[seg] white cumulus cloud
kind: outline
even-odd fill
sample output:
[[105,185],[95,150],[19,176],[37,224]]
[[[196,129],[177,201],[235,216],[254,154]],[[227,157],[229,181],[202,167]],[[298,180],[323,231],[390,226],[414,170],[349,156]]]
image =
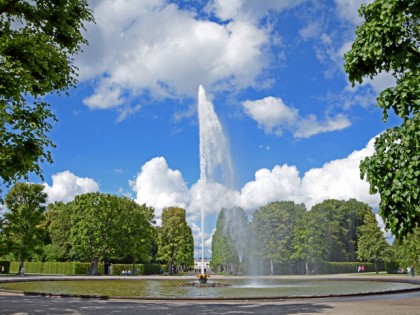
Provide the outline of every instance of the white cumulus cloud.
[[135,180],[131,181],[130,185],[136,194],[136,198],[135,199],[138,204],[146,204],[155,208],[155,215],[160,219],[163,207],[178,206],[184,208],[189,204],[190,198],[188,190],[180,171],[170,169],[167,164],[166,160],[162,157],[157,157],[145,163],[142,167]]
[[99,191],[99,187],[98,183],[94,180],[90,178],[82,178],[75,175],[69,171],[66,171],[59,173],[52,176],[52,185],[50,186],[46,183],[44,183],[44,191],[48,196],[48,202],[51,203],[58,201],[69,202],[73,200],[75,196],[86,193]]
[[252,85],[267,65],[268,59],[265,55],[264,47],[269,41],[269,32],[248,20],[234,20],[221,24],[208,20],[200,20],[195,12],[180,8],[176,5],[156,0],[139,1],[125,0],[116,1],[105,0],[95,3],[93,10],[96,20],[96,25],[90,25],[86,35],[90,45],[85,48],[85,52],[78,57],[77,64],[80,70],[80,80],[93,80],[94,86],[93,94],[85,99],[84,103],[91,108],[118,108],[138,97],[145,96],[159,99],[166,98],[195,97],[199,83],[214,89],[239,89]]
[[339,114],[333,117],[327,117],[322,121],[318,121],[317,117],[311,114],[299,120],[296,130],[293,135],[298,138],[308,138],[314,135],[321,133],[329,132],[344,129],[352,125],[350,121],[344,114]]
[[283,129],[294,125],[298,119],[298,110],[287,106],[283,103],[282,99],[273,97],[267,97],[263,99],[254,101],[247,100],[242,103],[246,113],[258,123],[259,127],[267,133],[271,133],[273,132],[278,135],[281,135]]
[[218,17],[223,20],[240,19],[248,19],[256,22],[262,18],[270,10],[279,12],[296,6],[305,1],[303,0],[284,0],[280,1],[276,0],[228,0],[230,1],[222,0],[215,0],[210,2],[209,7],[214,13]]
[[374,151],[374,139],[372,139],[364,149],[355,151],[345,158],[331,161],[325,164],[320,168],[315,168],[306,172],[302,180],[301,191],[301,198],[309,210],[314,205],[321,202],[326,199],[333,199],[346,200],[353,198],[366,203],[376,210],[379,204],[379,195],[373,195],[369,194],[369,184],[365,181],[360,179],[360,174],[359,165],[361,160],[368,156],[372,155]]
[[361,4],[368,4],[373,2],[373,0],[335,0],[337,14],[339,18],[348,22],[354,25],[358,25],[362,23],[363,19],[359,16],[358,9],[360,8]]
[[316,134],[344,129],[352,125],[350,121],[344,114],[339,114],[333,117],[327,116],[323,121],[319,121],[315,115],[311,114],[304,117],[300,116],[297,109],[285,105],[281,98],[267,97],[261,100],[251,101],[247,100],[242,103],[246,114],[257,122],[259,127],[264,130],[267,134],[273,133],[278,136],[282,135],[284,130],[290,130],[296,138],[308,138]]
[[271,171],[268,169],[260,169],[255,174],[255,179],[245,184],[240,191],[238,201],[238,205],[248,212],[249,214],[260,207],[269,203],[281,200],[299,200],[300,180],[301,182],[297,168],[294,166],[285,165],[281,166],[276,165]]

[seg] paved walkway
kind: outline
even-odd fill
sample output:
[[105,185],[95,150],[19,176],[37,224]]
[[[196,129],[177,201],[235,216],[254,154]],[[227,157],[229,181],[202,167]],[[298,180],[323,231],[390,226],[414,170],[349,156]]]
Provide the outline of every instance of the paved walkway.
[[[97,299],[48,297],[40,296],[26,296],[22,294],[4,292],[0,292],[0,314],[109,314],[113,313],[126,314],[166,314],[170,315],[193,314],[263,314],[267,315],[282,314],[410,314],[420,314],[420,291],[406,293],[349,297],[272,300],[214,301],[209,300],[201,301],[178,301],[158,300],[150,301],[131,299]],[[355,275],[304,276],[279,276],[275,278],[316,279],[340,279],[347,278],[365,280],[386,280],[410,282],[420,284],[420,277],[396,276]],[[163,276],[145,276],[143,277],[131,277],[142,279],[167,278]],[[9,277],[1,276],[0,281],[7,280],[14,280],[20,277]],[[39,276],[29,276],[24,280],[34,280]],[[61,276],[48,276],[52,278],[68,278]],[[218,279],[220,276],[213,276],[212,279]],[[110,279],[119,277],[105,277]],[[39,277],[45,279],[45,275]]]

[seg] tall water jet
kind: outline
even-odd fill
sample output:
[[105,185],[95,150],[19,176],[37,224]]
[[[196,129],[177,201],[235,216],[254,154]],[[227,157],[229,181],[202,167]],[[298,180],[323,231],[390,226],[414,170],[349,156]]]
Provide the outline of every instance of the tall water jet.
[[214,110],[213,104],[208,101],[204,88],[200,84],[198,94],[199,137],[200,145],[199,144],[200,158],[200,196],[202,241],[201,256],[202,261],[201,268],[201,273],[204,274],[204,221],[207,204],[205,198],[205,190],[209,187],[208,183],[215,182],[223,183],[226,187],[232,187],[233,169],[228,143],[221,124]]

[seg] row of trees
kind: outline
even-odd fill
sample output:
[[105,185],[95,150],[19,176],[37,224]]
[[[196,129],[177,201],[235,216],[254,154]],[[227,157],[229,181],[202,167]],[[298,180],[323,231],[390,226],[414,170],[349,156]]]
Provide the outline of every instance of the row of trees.
[[248,272],[255,273],[261,272],[261,266],[268,263],[271,275],[275,272],[275,266],[284,265],[292,273],[296,272],[295,268],[298,263],[304,264],[306,273],[310,273],[310,265],[322,262],[346,262],[365,261],[374,262],[376,267],[377,262],[396,259],[405,264],[414,264],[419,262],[419,252],[412,252],[413,248],[420,246],[420,238],[418,232],[404,240],[397,241],[394,248],[399,248],[398,253],[391,248],[379,227],[374,214],[367,204],[352,199],[347,201],[327,200],[314,206],[309,212],[303,204],[296,204],[291,201],[274,202],[260,208],[254,212],[252,221],[248,222],[247,217],[243,209],[239,208],[231,209],[224,209],[220,212],[212,244],[212,267],[232,273],[237,271],[240,265],[245,266]]
[[[186,212],[183,208],[171,207],[163,210],[161,227],[154,226],[154,209],[145,205],[139,205],[127,197],[98,193],[81,194],[68,203],[57,202],[46,206],[47,195],[43,191],[43,185],[18,182],[7,194],[5,200],[8,209],[0,223],[0,255],[20,260],[22,266],[26,260],[68,261],[91,261],[91,272],[96,275],[99,261],[130,263],[155,263],[166,264],[170,273],[178,269],[184,270],[193,264],[194,244],[191,228],[186,224]],[[234,273],[238,271],[239,266],[246,266],[247,272],[254,273],[261,272],[261,265],[268,265],[272,275],[280,265],[295,273],[297,263],[303,263],[308,274],[312,265],[320,262],[389,261],[399,261],[401,266],[416,265],[420,257],[420,229],[416,229],[404,239],[397,239],[391,247],[386,241],[373,213],[367,204],[352,199],[348,201],[326,200],[307,211],[304,205],[289,201],[273,202],[255,211],[251,223],[242,208],[221,209],[212,242],[212,267]]]
[[18,183],[6,195],[5,202],[9,211],[4,214],[0,228],[1,255],[10,255],[14,258],[19,260],[22,266],[25,261],[32,259],[54,261],[91,261],[91,274],[98,274],[98,261],[133,263],[155,263],[168,264],[170,273],[177,267],[184,268],[193,264],[194,245],[191,228],[186,224],[186,213],[184,209],[178,208],[168,208],[163,210],[161,227],[154,227],[154,209],[145,205],[139,205],[129,198],[115,195],[98,193],[89,193],[76,196],[72,202],[67,203],[57,202],[46,206],[47,195],[43,191],[43,186],[38,184]]

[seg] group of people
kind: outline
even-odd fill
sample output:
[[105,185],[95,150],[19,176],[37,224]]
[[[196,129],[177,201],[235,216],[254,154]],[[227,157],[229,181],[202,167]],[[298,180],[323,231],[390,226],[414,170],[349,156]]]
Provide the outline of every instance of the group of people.
[[413,278],[415,274],[414,269],[414,267],[412,266],[410,266],[405,269],[406,268],[399,268],[398,270],[398,274],[406,274],[406,272],[409,277],[411,275]]
[[123,270],[121,273],[121,275],[125,276],[126,275],[132,275],[132,271],[130,270]]
[[409,266],[407,269],[407,273],[410,277],[410,274],[413,278],[415,273],[414,271],[414,267],[413,266]]
[[365,269],[364,265],[359,266],[361,265],[359,265],[357,270],[358,272],[358,273],[366,271],[365,270]]

